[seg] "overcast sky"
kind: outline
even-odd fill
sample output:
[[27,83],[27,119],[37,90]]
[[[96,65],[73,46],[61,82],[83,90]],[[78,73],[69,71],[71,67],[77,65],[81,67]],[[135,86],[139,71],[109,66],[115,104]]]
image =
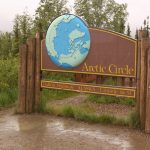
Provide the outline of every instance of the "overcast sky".
[[[0,31],[12,31],[12,27],[14,18],[16,14],[22,14],[22,12],[26,10],[32,15],[34,15],[35,10],[38,6],[40,0],[0,0]],[[143,20],[148,16],[150,16],[150,0],[116,0],[116,2],[121,3],[127,3],[128,5],[127,11],[129,12],[128,20],[127,23],[129,23],[131,27],[132,32],[134,32],[136,28],[138,28],[143,24]],[[70,1],[74,1],[72,0],[67,0]]]

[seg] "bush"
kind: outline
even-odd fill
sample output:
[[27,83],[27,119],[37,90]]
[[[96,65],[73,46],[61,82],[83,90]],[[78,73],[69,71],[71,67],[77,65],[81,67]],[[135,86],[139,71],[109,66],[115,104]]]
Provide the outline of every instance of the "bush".
[[10,58],[6,59],[0,59],[0,71],[1,69],[0,74],[0,107],[6,107],[12,105],[17,99],[17,93],[18,89],[17,91],[18,77],[18,58]]
[[5,60],[4,59],[0,59],[0,71],[1,69],[0,74],[0,91],[3,90],[11,88],[17,88],[18,82],[18,58],[9,58]]

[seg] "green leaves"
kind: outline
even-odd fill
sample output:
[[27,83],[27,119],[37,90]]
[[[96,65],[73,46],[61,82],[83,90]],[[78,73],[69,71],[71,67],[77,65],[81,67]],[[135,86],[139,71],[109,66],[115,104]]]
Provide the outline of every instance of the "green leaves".
[[93,1],[87,0],[76,0],[75,3],[75,10],[76,14],[82,17],[88,24],[91,27],[103,28],[112,30],[117,32],[124,33],[125,29],[125,24],[127,17],[128,14],[126,9],[128,5],[124,4],[119,4],[117,3],[113,0],[91,0]]
[[0,59],[0,71],[1,69],[0,74],[0,91],[3,90],[8,89],[15,88],[17,87],[18,79],[18,58],[11,58],[7,59]]
[[53,20],[57,17],[65,13],[68,13],[69,11],[66,6],[67,2],[66,0],[41,0],[40,2],[40,6],[38,7],[36,11],[35,18],[34,22],[36,30],[38,31],[42,31],[46,32],[50,23],[52,23]]
[[8,57],[9,57],[9,56],[12,52],[12,44],[11,39],[12,41],[12,37],[11,33],[5,32],[7,33],[0,33],[0,57],[4,59]]
[[32,18],[27,14],[29,13],[25,12],[21,15],[17,15],[14,20],[13,32],[12,34],[13,36],[12,41],[13,39],[12,44],[13,46],[12,47],[13,55],[16,55],[19,51],[19,45],[20,45],[26,42],[27,39],[30,35],[31,37],[32,31],[33,25],[32,25],[33,23]]

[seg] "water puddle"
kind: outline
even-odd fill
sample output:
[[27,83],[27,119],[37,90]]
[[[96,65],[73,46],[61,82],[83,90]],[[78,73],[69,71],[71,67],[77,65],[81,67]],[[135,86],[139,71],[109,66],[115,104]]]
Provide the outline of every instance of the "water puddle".
[[148,150],[150,147],[150,135],[147,135],[135,130],[132,130],[124,128],[108,126],[90,124],[79,122],[69,119],[58,118],[44,115],[10,115],[0,114],[0,149],[15,149],[24,150],[28,149],[33,150],[47,150],[51,149],[60,150],[79,150],[77,149],[84,150],[142,150]]
[[105,133],[100,130],[94,131],[89,131],[89,128],[87,131],[87,128],[76,128],[66,129],[63,123],[64,122],[57,121],[59,122],[47,123],[47,128],[55,128],[59,134],[57,135],[75,134],[75,136],[80,134],[80,136],[84,136],[85,138],[89,138],[99,140],[103,142],[106,142],[107,144],[114,145],[118,147],[118,150],[120,149],[121,150],[126,150],[132,147],[129,141],[129,139],[127,136],[124,140],[122,137],[120,137],[113,135]]

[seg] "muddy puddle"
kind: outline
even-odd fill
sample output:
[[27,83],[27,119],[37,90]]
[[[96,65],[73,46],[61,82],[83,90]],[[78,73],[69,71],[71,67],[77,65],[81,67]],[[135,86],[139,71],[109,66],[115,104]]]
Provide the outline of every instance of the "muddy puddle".
[[12,110],[0,111],[0,150],[150,150],[150,135],[148,135],[136,130],[128,129],[123,127],[89,124],[75,121],[72,119],[66,119],[57,117],[53,117],[48,115],[41,115],[37,114],[29,115],[13,115]]

